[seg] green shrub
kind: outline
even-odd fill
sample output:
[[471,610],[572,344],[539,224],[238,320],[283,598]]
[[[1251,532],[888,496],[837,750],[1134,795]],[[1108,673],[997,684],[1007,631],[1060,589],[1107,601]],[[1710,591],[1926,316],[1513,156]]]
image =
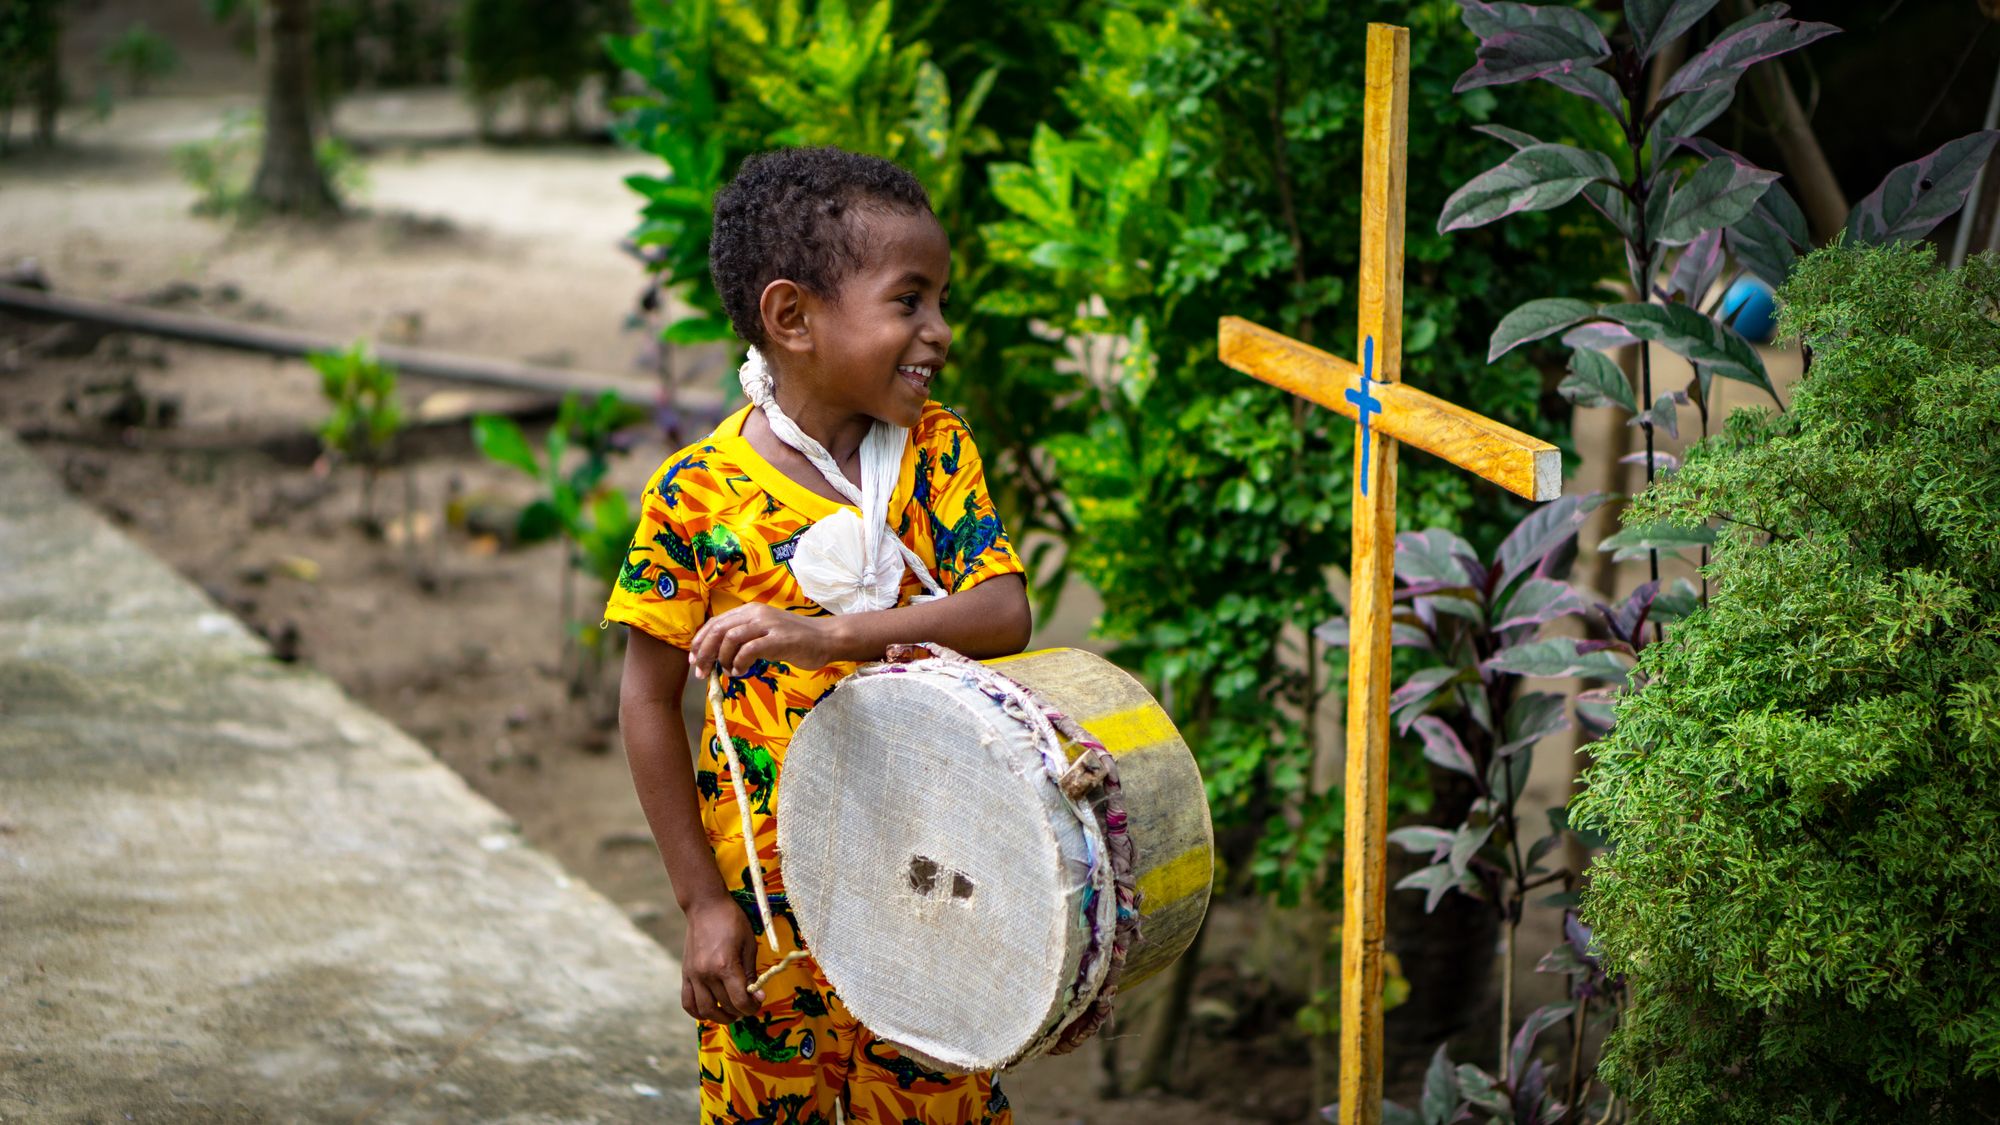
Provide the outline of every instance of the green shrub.
[[372,356],[365,342],[358,341],[347,350],[310,353],[308,360],[321,377],[321,392],[332,411],[318,429],[326,456],[363,466],[362,521],[372,525],[375,519],[373,500],[375,480],[392,452],[395,439],[404,422],[396,397],[397,373],[393,367]]
[[147,85],[154,80],[168,75],[179,69],[180,61],[178,53],[170,42],[141,21],[131,24],[124,33],[103,48],[102,63],[125,76],[129,94],[144,94]]
[[1640,658],[1644,686],[1622,701],[1574,809],[1576,821],[1606,830],[1616,850],[1596,867],[1583,910],[1612,969],[1629,975],[1631,1005],[1609,1048],[1604,1075],[1643,1113],[1660,1122],[1966,1122],[1989,1119],[2000,1092],[2000,648],[2000,263],[1986,257],[1956,272],[1938,270],[1930,248],[1841,249],[1805,258],[1782,293],[1784,324],[1809,344],[1813,361],[1790,414],[1744,411],[1636,504],[1629,521],[1721,526],[1711,568],[1713,599]]
[[574,116],[575,99],[584,80],[597,69],[602,53],[599,36],[622,29],[625,18],[622,4],[612,0],[467,0],[459,20],[459,43],[466,87],[481,111],[482,129],[490,131],[490,120],[497,98],[519,89],[537,106],[558,102],[568,103]]

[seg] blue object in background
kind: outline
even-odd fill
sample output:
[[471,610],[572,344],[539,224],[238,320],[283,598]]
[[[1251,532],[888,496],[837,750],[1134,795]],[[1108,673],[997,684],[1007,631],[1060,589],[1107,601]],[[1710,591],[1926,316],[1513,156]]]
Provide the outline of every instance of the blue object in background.
[[1768,344],[1776,332],[1773,292],[1769,286],[1760,280],[1746,276],[1735,281],[1726,292],[1721,307],[1721,318],[1747,340],[1757,344]]

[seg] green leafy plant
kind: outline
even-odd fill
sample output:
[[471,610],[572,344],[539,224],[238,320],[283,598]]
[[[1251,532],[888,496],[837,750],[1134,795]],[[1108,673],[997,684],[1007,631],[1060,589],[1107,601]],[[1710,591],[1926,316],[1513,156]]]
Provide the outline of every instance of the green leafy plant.
[[[1523,690],[1526,677],[1577,677],[1608,684],[1579,698],[1579,718],[1599,731],[1608,725],[1609,694],[1626,683],[1650,619],[1674,620],[1693,610],[1697,591],[1683,579],[1668,591],[1648,582],[1613,607],[1567,582],[1583,522],[1604,496],[1565,497],[1528,513],[1487,561],[1464,539],[1437,529],[1398,536],[1395,564],[1398,607],[1392,625],[1392,643],[1421,659],[1389,698],[1396,730],[1421,741],[1424,759],[1437,771],[1439,802],[1428,822],[1400,827],[1388,838],[1426,864],[1398,881],[1397,890],[1423,892],[1428,914],[1458,894],[1485,904],[1500,938],[1499,1064],[1492,1070],[1452,1063],[1443,1045],[1435,1052],[1422,1106],[1408,1119],[1554,1122],[1589,1100],[1582,1052],[1595,1001],[1600,1023],[1616,1014],[1617,989],[1581,952],[1574,919],[1565,922],[1578,955],[1545,959],[1544,969],[1572,976],[1572,1000],[1538,1009],[1514,1026],[1514,950],[1530,892],[1559,883],[1563,892],[1542,902],[1556,909],[1568,905],[1577,875],[1563,865],[1544,862],[1572,837],[1562,808],[1550,811],[1547,832],[1531,842],[1523,802],[1535,744],[1570,727],[1563,696]],[[1566,1068],[1531,1058],[1538,1036],[1567,1020],[1571,1050]],[[1540,636],[1549,623],[1579,615],[1596,619],[1608,641]],[[1317,630],[1328,644],[1347,645],[1349,623],[1341,617]],[[1450,1097],[1439,1094],[1439,1074],[1443,1074]]]
[[333,409],[318,430],[327,457],[357,464],[362,467],[362,520],[366,526],[377,527],[373,495],[378,475],[391,456],[404,419],[396,398],[397,374],[394,368],[372,356],[365,342],[358,341],[345,351],[314,352],[307,359],[320,376],[322,396]]
[[955,100],[917,25],[894,27],[891,0],[875,0],[859,11],[847,0],[818,0],[809,13],[801,0],[762,4],[746,0],[704,0],[672,4],[643,0],[634,7],[638,31],[606,42],[615,59],[645,82],[649,93],[619,102],[628,115],[618,128],[621,141],[663,158],[666,174],[629,176],[625,183],[644,197],[643,222],[631,237],[662,284],[673,288],[689,310],[663,329],[667,343],[688,344],[734,338],[705,268],[713,197],[745,156],[778,145],[832,145],[886,157],[911,170],[925,185],[939,214],[949,223],[958,201],[967,154],[992,148],[992,132],[973,123],[998,73],[990,66]]
[[[1453,86],[1463,92],[1541,80],[1599,109],[1615,123],[1620,143],[1596,146],[1546,142],[1520,129],[1486,125],[1482,130],[1515,150],[1506,160],[1469,180],[1446,201],[1437,223],[1439,233],[1476,228],[1510,216],[1551,209],[1581,197],[1609,223],[1624,247],[1631,301],[1603,304],[1567,297],[1537,298],[1512,309],[1493,329],[1488,356],[1496,360],[1524,344],[1557,336],[1569,350],[1569,375],[1558,389],[1579,406],[1621,408],[1646,436],[1642,462],[1649,485],[1675,461],[1654,446],[1657,428],[1677,435],[1677,407],[1693,401],[1705,436],[1710,429],[1710,386],[1717,377],[1745,382],[1777,397],[1758,354],[1727,322],[1716,283],[1730,266],[1779,286],[1798,250],[1808,245],[1804,215],[1773,174],[1698,134],[1728,109],[1744,72],[1837,32],[1832,25],[1793,19],[1784,3],[1765,4],[1721,30],[1669,74],[1654,75],[1667,44],[1697,29],[1718,0],[1627,0],[1623,37],[1607,37],[1589,12],[1566,6],[1461,0],[1464,23],[1479,40],[1475,63]],[[1849,215],[1846,234],[1857,243],[1919,239],[1960,208],[2000,134],[1989,131],[1962,138],[1893,171]],[[1664,347],[1687,360],[1696,374],[1687,388],[1655,388],[1649,347],[1639,347],[1638,386],[1599,349],[1643,342]],[[1685,545],[1636,528],[1614,546],[1644,548],[1654,582],[1659,580],[1659,551]]]
[[534,113],[551,104],[562,104],[572,133],[576,125],[576,101],[582,81],[596,69],[600,36],[622,30],[622,5],[609,0],[584,0],[553,4],[536,0],[467,0],[460,15],[459,42],[465,86],[479,109],[482,134],[490,134],[498,99],[512,92],[523,95]]
[[1992,456],[2000,429],[2000,262],[1983,256],[1957,272],[1937,269],[1931,248],[1835,248],[1805,259],[1781,294],[1782,321],[1817,357],[1788,415],[1740,412],[1675,475],[1640,498],[1630,519],[1692,528],[1719,522],[1709,605],[1640,659],[1650,682],[1621,702],[1575,813],[1614,840],[1583,900],[1604,958],[1631,981],[1631,1009],[1608,1049],[1605,1074],[1642,1115],[1661,1122],[1977,1121],[1990,1117],[2000,1084],[2000,882],[1991,863],[2000,836],[2000,470]]
[[179,55],[172,43],[140,21],[132,24],[118,37],[104,47],[101,56],[105,66],[122,74],[126,81],[128,92],[134,95],[143,95],[149,83],[178,71],[180,64]]
[[[1214,359],[1216,316],[1242,314],[1335,349],[1353,348],[1350,275],[1361,225],[1351,185],[1360,181],[1361,32],[1370,17],[1412,23],[1413,115],[1438,124],[1412,134],[1411,162],[1456,177],[1477,171],[1451,127],[1485,122],[1496,102],[1449,95],[1455,57],[1471,45],[1451,4],[1071,3],[928,7],[913,21],[875,15],[879,7],[691,2],[635,5],[640,32],[611,46],[646,85],[620,134],[661,157],[668,171],[635,184],[648,199],[636,240],[670,293],[648,294],[674,345],[724,338],[728,329],[706,280],[708,201],[746,153],[783,140],[906,147],[885,153],[910,164],[931,189],[953,242],[956,344],[938,397],[964,408],[978,430],[998,501],[1031,563],[1044,608],[1074,568],[1105,600],[1099,631],[1153,685],[1203,755],[1232,888],[1314,903],[1341,830],[1337,799],[1310,784],[1317,752],[1305,721],[1335,670],[1303,627],[1337,611],[1325,574],[1345,560],[1353,427],[1225,370]],[[1504,235],[1409,234],[1407,376],[1413,382],[1525,429],[1540,430],[1541,373],[1519,355],[1482,367],[1487,329],[1500,312],[1572,275],[1599,276],[1616,262],[1603,245],[1539,217]],[[1412,459],[1403,469],[1404,509],[1491,549],[1519,513],[1451,470]],[[816,69],[852,65],[825,29],[878,27],[889,42],[850,30],[841,41],[877,44],[852,87],[830,84]],[[926,120],[947,136],[941,159],[881,123]],[[1422,768],[1405,764],[1394,793],[1400,806],[1429,801]],[[1413,210],[1443,204],[1436,177],[1411,183]],[[934,62],[953,100],[924,99],[923,63]],[[1163,1035],[1147,1081],[1165,1081],[1174,1037]],[[1550,91],[1550,113],[1574,114]]]
[[611,391],[592,400],[566,395],[538,453],[515,421],[499,415],[478,415],[471,427],[476,447],[489,459],[519,471],[539,483],[542,493],[524,507],[518,519],[517,537],[525,543],[560,537],[565,543],[560,612],[567,651],[578,650],[582,655],[572,666],[571,691],[581,695],[593,685],[602,665],[598,631],[574,616],[573,574],[581,574],[605,590],[619,577],[639,521],[622,492],[605,484],[611,457],[622,450],[621,433],[647,419],[646,411],[625,402]]

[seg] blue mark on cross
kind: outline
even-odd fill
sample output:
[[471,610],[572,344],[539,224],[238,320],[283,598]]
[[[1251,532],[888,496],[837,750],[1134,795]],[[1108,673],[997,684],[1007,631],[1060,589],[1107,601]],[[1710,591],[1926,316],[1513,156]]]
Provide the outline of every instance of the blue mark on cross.
[[1345,391],[1345,399],[1357,407],[1362,435],[1362,447],[1360,489],[1363,496],[1367,496],[1371,450],[1371,416],[1382,412],[1382,402],[1370,393],[1374,347],[1374,342],[1372,336],[1364,338],[1363,359],[1363,375],[1359,391],[1351,389]]

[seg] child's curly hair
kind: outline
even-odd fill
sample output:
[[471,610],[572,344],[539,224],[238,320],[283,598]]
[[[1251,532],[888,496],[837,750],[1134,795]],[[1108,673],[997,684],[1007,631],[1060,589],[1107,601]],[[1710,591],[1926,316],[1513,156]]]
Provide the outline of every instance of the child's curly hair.
[[763,289],[773,280],[784,277],[823,297],[835,297],[840,283],[865,263],[863,235],[852,216],[863,209],[905,214],[930,214],[930,202],[922,185],[911,173],[887,160],[831,147],[776,149],[749,157],[715,200],[709,262],[713,279],[737,336],[754,347],[767,343],[758,306]]

